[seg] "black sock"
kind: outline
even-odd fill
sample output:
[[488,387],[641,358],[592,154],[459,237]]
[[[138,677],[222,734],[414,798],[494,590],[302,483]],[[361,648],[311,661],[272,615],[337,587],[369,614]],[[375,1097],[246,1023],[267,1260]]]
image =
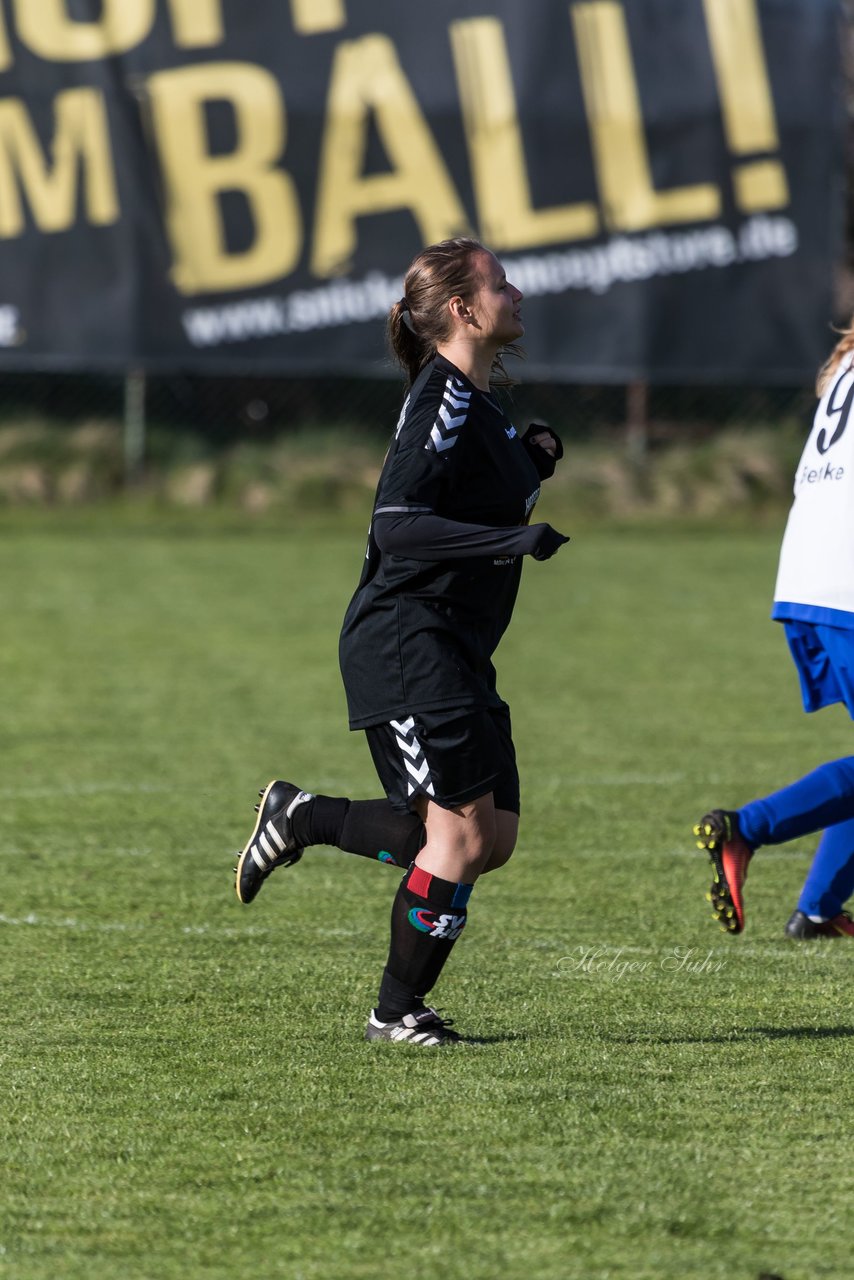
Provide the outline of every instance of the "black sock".
[[392,906],[390,950],[379,993],[376,1014],[380,1021],[392,1021],[423,1007],[424,999],[435,984],[466,921],[468,900],[473,886],[442,880],[414,864],[400,884]]
[[302,847],[318,844],[325,844],[345,851],[400,867],[410,867],[425,840],[425,830],[421,819],[414,814],[402,814],[393,809],[386,799],[359,801],[317,795],[310,801],[297,807],[291,819],[294,836]]

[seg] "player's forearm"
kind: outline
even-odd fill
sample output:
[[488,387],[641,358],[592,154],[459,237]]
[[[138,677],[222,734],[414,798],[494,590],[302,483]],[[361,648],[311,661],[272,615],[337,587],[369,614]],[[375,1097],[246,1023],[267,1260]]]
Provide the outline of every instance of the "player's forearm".
[[430,512],[408,513],[392,513],[377,511],[374,518],[374,538],[381,552],[413,559],[430,561],[483,556],[505,556],[533,553],[537,542],[537,526],[514,526],[506,528],[453,521]]

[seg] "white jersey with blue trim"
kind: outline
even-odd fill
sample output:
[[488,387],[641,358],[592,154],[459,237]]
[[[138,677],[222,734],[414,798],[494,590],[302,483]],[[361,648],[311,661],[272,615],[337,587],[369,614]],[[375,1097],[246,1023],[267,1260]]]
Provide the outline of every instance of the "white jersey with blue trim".
[[839,365],[817,407],[812,429],[801,456],[794,482],[794,496],[781,549],[772,615],[777,620],[799,620],[854,629],[854,366],[854,356],[846,356]]

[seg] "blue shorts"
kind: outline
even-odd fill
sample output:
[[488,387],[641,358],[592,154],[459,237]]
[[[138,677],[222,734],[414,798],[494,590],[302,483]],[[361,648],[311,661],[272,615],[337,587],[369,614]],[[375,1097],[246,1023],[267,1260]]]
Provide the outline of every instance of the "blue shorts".
[[854,720],[854,631],[822,624],[787,620],[784,624],[787,641],[799,675],[804,708],[808,713],[838,702],[843,702]]

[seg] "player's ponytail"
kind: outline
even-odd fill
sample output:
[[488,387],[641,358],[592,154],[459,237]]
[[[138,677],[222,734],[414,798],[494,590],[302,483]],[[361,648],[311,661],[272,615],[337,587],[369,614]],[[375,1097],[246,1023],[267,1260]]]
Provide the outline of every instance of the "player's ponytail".
[[841,361],[854,352],[854,318],[853,316],[847,328],[835,331],[841,334],[840,338],[830,355],[818,372],[816,384],[816,394],[820,399],[827,390]]
[[390,310],[387,322],[387,335],[390,348],[395,359],[406,372],[408,386],[414,382],[420,370],[435,354],[435,347],[430,347],[417,333],[408,301],[404,295]]
[[[427,247],[412,261],[405,275],[403,297],[391,307],[387,321],[387,338],[392,355],[405,372],[409,386],[415,381],[422,368],[435,356],[438,345],[449,337],[452,323],[447,304],[456,294],[468,301],[478,288],[477,255],[484,252],[484,246],[470,237],[456,237]],[[493,365],[493,385],[513,385],[513,380],[505,371],[500,352]],[[522,353],[512,344],[505,352]]]

